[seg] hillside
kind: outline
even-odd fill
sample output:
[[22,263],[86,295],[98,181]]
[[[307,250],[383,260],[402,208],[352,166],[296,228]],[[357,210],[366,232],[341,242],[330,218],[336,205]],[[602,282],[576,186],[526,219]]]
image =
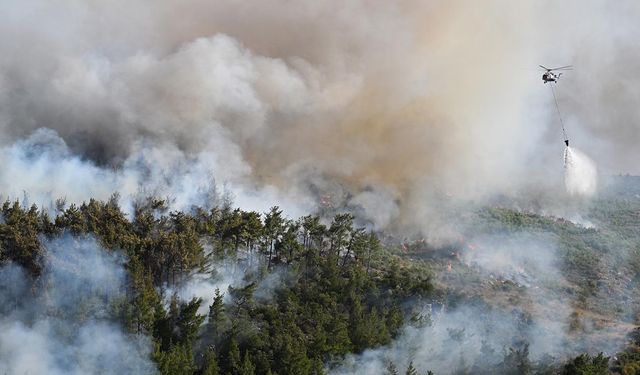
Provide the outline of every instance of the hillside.
[[[406,366],[443,373],[559,373],[575,362],[607,368],[616,373],[640,364],[631,334],[639,323],[638,281],[640,205],[636,178],[619,178],[598,198],[582,205],[584,224],[498,205],[459,212],[457,240],[435,247],[425,240],[395,242],[389,234],[375,233],[355,226],[353,214],[337,214],[331,218],[312,216],[289,220],[278,207],[264,214],[224,206],[206,210],[195,207],[190,212],[168,211],[163,200],[147,199],[137,203],[131,218],[120,209],[117,196],[106,202],[92,200],[79,206],[59,204],[57,213],[23,206],[17,201],[3,204],[0,228],[0,258],[3,287],[0,325],[6,333],[0,341],[0,371],[14,373],[20,369],[71,368],[89,372],[102,368],[114,371],[172,374],[275,374],[368,373],[367,368],[412,370]],[[41,350],[51,359],[26,368],[20,358]],[[106,330],[116,343],[105,347],[78,338],[78,334],[101,338]],[[14,343],[24,341],[37,343],[17,351],[7,351]]]
[[[578,222],[528,211],[513,210],[508,203],[461,213],[457,225],[460,235],[458,240],[444,247],[434,247],[423,241],[408,242],[397,248],[397,253],[409,259],[427,263],[434,274],[434,284],[439,294],[436,305],[440,309],[454,310],[470,304],[483,307],[472,312],[487,315],[478,321],[475,316],[466,317],[467,321],[482,328],[480,334],[500,352],[500,345],[517,347],[526,343],[533,358],[542,359],[548,355],[564,360],[581,352],[613,356],[630,342],[627,335],[639,324],[640,302],[638,292],[640,248],[640,178],[632,176],[619,176],[610,179],[596,199],[573,206]],[[506,333],[494,337],[490,331],[495,327],[494,320],[516,322],[515,327],[510,325]],[[461,322],[460,329],[468,328],[466,323]]]

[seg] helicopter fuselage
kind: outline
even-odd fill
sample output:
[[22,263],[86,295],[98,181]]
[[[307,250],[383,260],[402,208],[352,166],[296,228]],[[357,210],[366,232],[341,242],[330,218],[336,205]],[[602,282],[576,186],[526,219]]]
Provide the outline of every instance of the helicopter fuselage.
[[563,73],[555,74],[553,72],[547,71],[542,75],[542,79],[544,83],[551,82],[557,82],[559,76]]

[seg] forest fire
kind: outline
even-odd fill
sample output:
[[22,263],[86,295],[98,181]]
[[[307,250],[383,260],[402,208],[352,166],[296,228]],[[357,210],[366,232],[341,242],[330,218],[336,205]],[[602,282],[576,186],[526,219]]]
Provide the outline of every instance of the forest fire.
[[[610,173],[640,174],[637,96],[640,85],[640,4],[632,0],[579,2],[472,0],[246,1],[212,0],[6,0],[0,12],[0,284],[0,375],[139,374],[146,375],[263,374],[329,375],[566,373],[567,367],[595,373],[631,373],[640,368],[640,340],[629,343],[622,330],[602,341],[606,325],[629,329],[639,323],[640,207],[638,180],[608,181]],[[567,68],[550,60],[576,64],[554,95],[558,74],[541,86],[538,73],[525,70],[541,63]],[[557,142],[559,107],[567,121],[572,147]],[[600,352],[621,354],[614,357],[593,356]]]

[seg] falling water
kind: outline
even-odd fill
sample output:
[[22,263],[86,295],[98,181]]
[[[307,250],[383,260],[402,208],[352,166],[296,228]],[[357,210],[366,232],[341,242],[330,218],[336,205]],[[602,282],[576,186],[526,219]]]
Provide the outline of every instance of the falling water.
[[565,185],[568,193],[573,196],[591,196],[596,192],[597,186],[597,170],[595,164],[590,158],[580,151],[570,147],[566,147],[564,153],[564,167]]

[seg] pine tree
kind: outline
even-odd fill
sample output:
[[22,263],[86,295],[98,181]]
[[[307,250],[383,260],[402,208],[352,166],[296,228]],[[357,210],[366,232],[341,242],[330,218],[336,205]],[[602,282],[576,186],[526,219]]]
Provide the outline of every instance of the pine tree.
[[178,337],[180,342],[192,345],[196,338],[201,325],[206,317],[198,314],[198,310],[202,302],[202,298],[194,298],[190,302],[181,304],[178,319],[176,323],[179,333]]
[[255,373],[255,367],[252,362],[249,354],[246,350],[244,357],[240,371],[239,375],[254,375]]
[[190,349],[181,345],[173,345],[169,351],[164,352],[157,350],[153,357],[159,365],[159,368],[162,375],[190,375],[193,373],[192,356]]
[[405,373],[405,375],[418,375],[418,373],[416,369],[413,365],[413,361],[412,360],[409,364]]
[[219,288],[216,288],[214,294],[214,299],[212,304],[209,308],[209,320],[218,320],[223,318],[225,310],[224,308],[224,304],[223,300],[224,294],[220,292]]
[[[265,215],[264,225],[265,243],[268,253],[268,268],[271,268],[272,260],[277,241],[279,241],[284,231],[285,220],[282,216],[282,211],[276,206],[271,208],[270,212]],[[276,258],[277,254],[275,254]]]
[[236,375],[240,374],[242,366],[240,350],[236,339],[232,337],[229,346],[229,350],[227,356],[227,368],[229,373]]
[[386,369],[387,371],[386,375],[399,375],[399,373],[396,366],[395,365],[391,360],[388,364]]
[[329,229],[330,241],[330,249],[331,255],[337,259],[344,247],[349,241],[353,228],[352,226],[354,218],[352,214],[346,213],[348,214],[337,214],[334,218]]
[[205,354],[203,366],[202,371],[202,375],[219,375],[219,369],[217,361],[215,352],[209,348]]
[[160,303],[160,299],[156,291],[153,286],[151,276],[145,272],[137,258],[133,258],[129,263],[130,276],[131,282],[131,293],[133,296],[129,304],[131,309],[131,315],[128,320],[135,333],[151,332],[153,330],[155,310]]

